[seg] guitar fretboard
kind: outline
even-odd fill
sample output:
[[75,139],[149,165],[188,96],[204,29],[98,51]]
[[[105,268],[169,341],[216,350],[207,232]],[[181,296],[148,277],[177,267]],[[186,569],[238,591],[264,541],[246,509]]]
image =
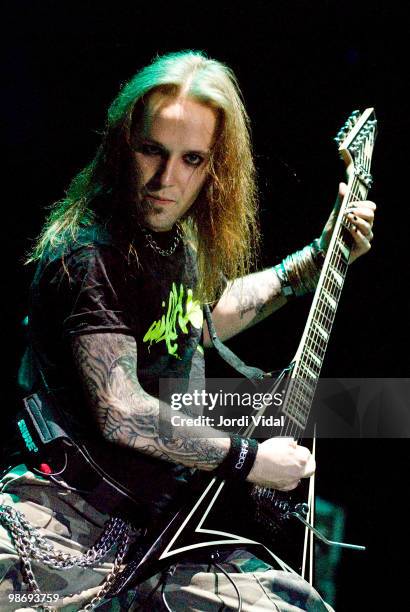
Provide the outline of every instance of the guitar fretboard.
[[296,438],[300,437],[305,430],[328,343],[347,272],[352,242],[352,238],[348,232],[350,224],[344,217],[345,210],[351,202],[364,200],[367,196],[367,189],[358,177],[354,176],[335,225],[332,241],[329,246],[314,298],[299,347],[290,385],[282,411],[292,423],[292,432],[287,432]]

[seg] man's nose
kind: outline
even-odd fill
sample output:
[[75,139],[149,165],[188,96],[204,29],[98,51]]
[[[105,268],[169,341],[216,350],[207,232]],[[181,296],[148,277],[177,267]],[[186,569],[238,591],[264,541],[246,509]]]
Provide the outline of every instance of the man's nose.
[[174,185],[176,181],[177,165],[177,160],[170,156],[171,157],[163,158],[157,172],[157,176],[162,186],[170,186]]

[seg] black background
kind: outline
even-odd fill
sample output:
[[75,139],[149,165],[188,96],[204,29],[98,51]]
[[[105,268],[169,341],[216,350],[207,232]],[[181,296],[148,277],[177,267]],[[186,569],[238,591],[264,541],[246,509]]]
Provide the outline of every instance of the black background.
[[[375,186],[370,196],[378,205],[372,252],[355,263],[350,271],[327,356],[324,375],[339,377],[407,377],[408,264],[407,142],[409,131],[407,92],[409,23],[403,3],[379,2],[285,1],[175,3],[41,1],[3,2],[3,72],[2,118],[5,127],[3,201],[3,337],[4,355],[3,378],[6,415],[13,405],[13,382],[23,342],[18,328],[26,310],[26,294],[32,270],[22,265],[24,254],[39,231],[44,217],[44,207],[62,196],[73,174],[86,164],[95,152],[106,109],[121,85],[157,53],[189,48],[200,49],[230,65],[238,76],[252,122],[261,197],[261,219],[264,236],[263,265],[272,264],[318,235],[336,197],[338,181],[343,179],[343,168],[332,139],[352,110],[374,106],[380,124],[374,157]],[[405,573],[396,556],[406,552],[404,534],[406,515],[402,489],[407,483],[407,440],[323,441],[318,450],[318,493],[344,507],[347,513],[346,540],[368,543],[368,553],[344,553],[337,585],[337,610],[405,609]],[[267,369],[283,368],[294,354],[307,315],[308,301],[302,298],[229,344],[246,360]],[[211,360],[209,374],[220,374],[218,362]]]

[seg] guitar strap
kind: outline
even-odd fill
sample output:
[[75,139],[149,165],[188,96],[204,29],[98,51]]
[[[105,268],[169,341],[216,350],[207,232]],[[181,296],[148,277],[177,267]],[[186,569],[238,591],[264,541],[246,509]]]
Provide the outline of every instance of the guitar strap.
[[260,381],[271,375],[256,367],[247,365],[220,340],[217,334],[213,321],[209,305],[204,305],[204,311],[211,340],[214,347],[223,360],[229,364],[233,368],[242,376],[244,376],[256,386],[257,386]]

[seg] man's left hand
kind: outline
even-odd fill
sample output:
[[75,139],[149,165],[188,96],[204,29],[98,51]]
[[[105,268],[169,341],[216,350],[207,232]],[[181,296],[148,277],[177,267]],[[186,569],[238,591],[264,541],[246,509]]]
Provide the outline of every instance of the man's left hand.
[[[373,231],[374,215],[376,207],[373,201],[361,201],[351,202],[348,206],[346,213],[346,218],[352,225],[350,232],[353,238],[353,244],[350,256],[349,263],[351,263],[356,259],[370,250],[373,237]],[[340,183],[338,197],[334,208],[323,230],[320,240],[320,246],[325,252],[330,242],[333,229],[338,213],[340,206],[348,186],[344,183]]]

